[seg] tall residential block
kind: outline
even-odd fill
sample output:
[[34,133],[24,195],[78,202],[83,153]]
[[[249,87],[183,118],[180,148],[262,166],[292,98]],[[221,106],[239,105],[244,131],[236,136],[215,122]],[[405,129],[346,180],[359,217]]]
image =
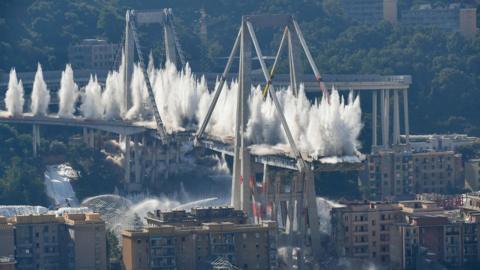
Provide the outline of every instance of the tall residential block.
[[350,203],[343,207],[333,208],[331,212],[332,234],[334,244],[338,256],[360,259],[371,260],[381,264],[388,265],[390,261],[390,246],[391,242],[390,235],[390,230],[394,224],[402,221],[403,217],[400,206],[394,203],[368,202],[361,202],[357,203]]
[[365,168],[360,174],[360,184],[365,198],[373,200],[383,200],[402,199],[412,197],[417,193],[448,193],[458,189],[463,189],[464,185],[464,179],[463,168],[460,155],[456,154],[452,151],[430,152],[397,151],[393,149],[378,150],[367,157]]
[[[228,264],[243,269],[278,269],[277,260],[276,227],[274,222],[265,222],[261,224],[242,224],[230,219],[236,211],[230,208],[212,208],[188,213],[182,211],[168,212],[156,216],[161,218],[156,221],[150,218],[148,227],[138,230],[126,230],[122,232],[123,244],[123,260],[126,270],[175,269],[211,269],[221,260],[223,264]],[[201,222],[209,217],[196,215],[208,214],[214,216],[215,222]],[[226,221],[220,221],[220,212],[226,213]]]
[[46,270],[63,269],[105,270],[107,265],[106,258],[106,247],[105,224],[98,214],[89,213],[85,214],[66,214],[62,217],[48,214],[23,216],[14,216],[8,220],[0,216],[0,256],[14,256],[16,270],[42,269]]

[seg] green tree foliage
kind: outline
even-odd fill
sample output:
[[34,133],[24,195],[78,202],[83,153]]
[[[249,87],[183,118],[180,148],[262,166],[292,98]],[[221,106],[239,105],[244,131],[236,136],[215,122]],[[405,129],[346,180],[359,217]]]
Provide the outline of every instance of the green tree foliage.
[[111,260],[117,260],[121,259],[121,252],[119,244],[119,241],[113,230],[107,228],[106,235],[108,258]]
[[73,187],[79,200],[83,200],[84,198],[96,195],[103,194],[113,193],[115,188],[118,187],[123,176],[121,168],[108,159],[103,152],[91,150],[83,145],[75,145],[68,148],[67,162],[78,172],[79,176],[76,181],[73,182]]
[[31,136],[18,133],[16,129],[5,125],[0,125],[0,204],[27,204],[48,206],[48,201],[44,192],[43,177],[43,170],[44,166],[40,160],[32,157],[31,149],[32,141]]
[[[104,38],[111,42],[119,42],[124,28],[124,14],[127,9],[155,9],[171,7],[175,14],[175,26],[188,60],[195,71],[201,67],[201,52],[207,53],[208,65],[212,71],[220,71],[223,67],[222,58],[228,55],[243,15],[265,13],[285,13],[295,15],[301,26],[322,73],[381,74],[385,75],[400,74],[413,75],[413,82],[409,94],[412,131],[417,133],[436,132],[464,132],[480,136],[480,107],[476,105],[480,97],[480,34],[470,40],[464,39],[460,34],[441,31],[437,29],[394,26],[386,22],[381,22],[375,25],[363,25],[348,20],[337,0],[306,0],[300,1],[278,0],[257,1],[251,0],[240,1],[220,0],[167,0],[163,1],[105,0],[54,1],[50,0],[0,1],[0,69],[7,70],[15,66],[19,70],[33,70],[38,60],[48,69],[61,69],[68,60],[67,53],[68,46],[84,38]],[[157,26],[141,27],[140,36],[144,48],[151,49],[158,59],[162,54],[162,30]],[[199,22],[201,7],[207,12],[208,48],[201,48]],[[449,4],[447,0],[428,1],[422,0],[399,1],[400,9],[406,9],[420,4],[429,3],[436,5]],[[258,36],[261,41],[280,39],[281,29],[273,29],[274,33],[259,30]],[[261,42],[265,55],[273,55],[275,49],[273,45]],[[463,0],[459,2],[480,7],[479,0]],[[285,71],[285,65],[278,69]],[[310,71],[305,64],[305,71]]]

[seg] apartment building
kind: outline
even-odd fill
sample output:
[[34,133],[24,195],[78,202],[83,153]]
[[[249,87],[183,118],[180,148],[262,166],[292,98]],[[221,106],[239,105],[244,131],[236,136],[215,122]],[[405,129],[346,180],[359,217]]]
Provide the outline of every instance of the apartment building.
[[393,224],[400,222],[403,218],[400,206],[396,203],[380,202],[360,202],[358,203],[350,203],[343,207],[333,208],[331,212],[332,233],[333,243],[335,243],[335,249],[338,256],[372,260],[378,263],[388,265],[390,258],[390,231]]
[[372,261],[380,265],[384,264],[393,269],[435,269],[441,265],[454,268],[474,266],[480,264],[480,211],[476,212],[468,218],[458,210],[447,210],[438,206],[435,202],[422,200],[412,200],[395,203],[364,202],[360,203],[356,202],[346,203],[344,207],[332,209],[331,216],[333,239],[338,256]]
[[118,44],[111,44],[104,40],[98,39],[85,39],[76,44],[70,45],[68,49],[68,54],[69,60],[71,64],[74,69],[82,69],[105,70],[109,70],[112,68],[115,58],[115,54],[117,53],[119,46]]
[[16,269],[20,270],[41,269],[47,270],[60,269],[84,269],[99,270],[106,269],[105,223],[100,218],[98,214],[88,213],[86,214],[66,214],[62,217],[48,214],[23,216],[14,216],[10,219],[0,218],[0,252],[5,256],[14,256],[16,263]]
[[15,251],[14,236],[14,230],[12,225],[8,223],[8,222],[7,218],[0,216],[0,243],[2,243],[0,246],[0,257],[7,258],[14,255]]
[[[150,226],[139,230],[126,230],[122,232],[123,250],[123,262],[127,270],[168,269],[212,269],[214,265],[220,259],[240,269],[277,269],[276,224],[270,221],[259,224],[247,224],[235,223],[231,221],[223,222],[219,220],[211,222],[191,221],[196,219],[201,220],[205,217],[195,216],[207,213],[216,214],[223,211],[231,213],[236,211],[230,208],[222,208],[218,213],[214,207],[206,211],[202,210],[189,213],[183,213],[177,211],[173,213],[165,213],[160,216],[169,217],[161,220],[148,219]],[[183,217],[188,225],[177,222]],[[175,216],[174,221],[169,225],[167,220]]]
[[471,159],[465,162],[465,184],[466,188],[472,191],[479,191],[480,189],[480,159]]
[[397,22],[397,0],[341,0],[340,3],[347,17],[355,21],[366,23],[376,23],[383,20],[388,21],[394,24],[398,23]]
[[435,7],[430,4],[421,5],[408,10],[401,11],[401,24],[409,26],[430,27],[434,27],[448,31],[459,32],[467,38],[475,37],[477,31],[476,8],[466,8],[458,3],[454,3],[447,6],[443,6]]
[[219,222],[230,222],[234,224],[247,224],[247,218],[243,211],[228,207],[209,207],[207,208],[194,208],[189,212],[182,210],[176,210],[164,212],[157,210],[156,211],[147,213],[147,224],[151,226],[169,225],[176,226],[198,226],[204,223]]
[[414,158],[413,162],[414,166],[414,177],[415,187],[414,189],[415,193],[444,193],[453,192],[455,188],[463,188],[464,184],[463,171],[461,161],[461,156],[451,151],[447,151],[445,152],[426,152],[414,153]]
[[13,256],[8,256],[10,257],[0,257],[0,270],[13,270],[17,269],[15,267],[16,262]]
[[457,189],[462,189],[464,185],[463,168],[460,155],[456,154],[452,151],[436,152],[423,152],[399,151],[396,149],[386,149],[376,151],[367,157],[364,171],[360,172],[360,185],[365,198],[373,200],[391,200],[412,197],[417,193],[448,193]]
[[[459,147],[463,146],[472,145],[480,140],[476,137],[472,137],[465,134],[427,134],[425,135],[409,135],[409,144],[413,152],[439,151],[456,151]],[[401,139],[405,142],[405,136],[401,134]]]

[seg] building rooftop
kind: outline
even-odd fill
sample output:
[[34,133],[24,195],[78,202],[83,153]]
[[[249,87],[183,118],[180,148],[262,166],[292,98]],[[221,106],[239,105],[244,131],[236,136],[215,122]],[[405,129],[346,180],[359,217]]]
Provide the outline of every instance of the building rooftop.
[[183,234],[195,232],[199,233],[204,232],[220,231],[237,232],[243,232],[275,229],[277,224],[273,221],[264,221],[260,224],[238,224],[231,222],[209,222],[200,224],[200,226],[161,225],[157,226],[150,226],[144,227],[140,229],[129,229],[122,231],[122,235],[127,237],[138,236],[150,235],[155,234],[165,234],[169,235],[176,234]]
[[239,224],[246,223],[246,216],[242,211],[229,207],[210,207],[206,208],[194,208],[189,212],[182,210],[178,210],[163,212],[161,210],[157,210],[147,213],[147,222],[152,225],[161,225],[165,224],[193,226],[194,225],[198,226],[203,223],[223,221],[227,221]]

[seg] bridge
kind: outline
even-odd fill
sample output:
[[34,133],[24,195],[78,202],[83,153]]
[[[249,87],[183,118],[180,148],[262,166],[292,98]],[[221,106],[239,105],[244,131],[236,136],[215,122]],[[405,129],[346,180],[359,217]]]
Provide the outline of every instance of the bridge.
[[[314,179],[314,174],[326,171],[357,170],[361,167],[362,156],[316,157],[302,151],[294,138],[275,90],[284,87],[289,87],[296,97],[299,92],[299,85],[303,81],[307,93],[321,94],[329,100],[327,88],[334,86],[340,90],[353,90],[360,94],[367,93],[372,95],[372,121],[374,146],[385,147],[400,143],[400,108],[399,95],[403,94],[404,116],[404,129],[408,141],[408,102],[407,91],[411,81],[410,76],[348,75],[321,75],[314,61],[298,24],[291,15],[262,15],[244,16],[234,44],[222,74],[204,74],[211,85],[218,82],[208,111],[195,130],[168,130],[158,109],[153,89],[146,70],[136,28],[140,24],[159,23],[164,26],[165,48],[168,61],[185,63],[171,19],[172,13],[169,9],[157,11],[127,11],[124,41],[125,60],[123,92],[126,109],[131,107],[131,83],[135,48],[147,88],[149,107],[153,113],[153,121],[105,120],[101,119],[89,120],[79,117],[64,119],[54,115],[40,116],[25,113],[21,115],[11,116],[5,112],[0,112],[0,122],[33,125],[33,146],[35,154],[40,140],[39,126],[50,125],[80,127],[84,129],[84,139],[94,146],[94,129],[117,134],[124,153],[125,181],[127,189],[139,190],[143,179],[149,177],[153,183],[159,175],[159,167],[168,166],[172,162],[178,162],[182,144],[186,142],[193,142],[196,147],[233,156],[232,195],[232,206],[245,212],[253,223],[266,218],[277,221],[282,232],[281,241],[287,245],[302,247],[302,257],[319,257],[321,251]],[[252,144],[246,136],[249,113],[248,106],[252,83],[261,85],[264,100],[270,99],[280,120],[277,124],[285,134],[287,145],[281,149],[270,146]],[[219,137],[206,131],[226,81],[234,78],[238,80],[235,117],[235,131],[232,137]],[[272,67],[268,68],[254,30],[279,26],[283,28],[283,34]],[[273,76],[277,68],[280,57],[286,48],[288,57],[289,74]],[[47,85],[59,85],[60,71],[44,72]],[[304,54],[314,75],[303,74],[300,68],[300,53]],[[377,143],[377,117],[378,95],[380,93],[381,145]],[[90,71],[75,71],[76,82],[86,84]],[[33,73],[18,74],[27,88],[33,83]],[[230,73],[233,60],[238,54],[239,70],[237,75]],[[258,60],[261,67],[260,73],[252,71],[251,64],[253,59]],[[389,125],[391,102],[393,106],[393,129]],[[99,73],[100,81],[106,81],[106,73]],[[3,75],[0,86],[5,84]]]

